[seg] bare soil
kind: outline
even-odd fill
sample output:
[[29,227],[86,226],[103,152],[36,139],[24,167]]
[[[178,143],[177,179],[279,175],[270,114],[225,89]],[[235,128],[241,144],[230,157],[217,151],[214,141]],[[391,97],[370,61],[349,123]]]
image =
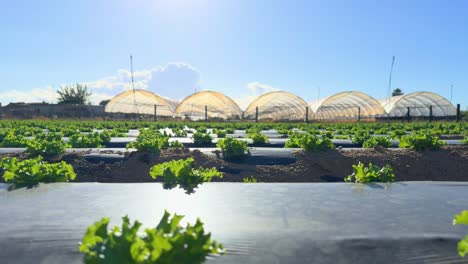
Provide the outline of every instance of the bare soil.
[[[76,182],[155,182],[149,175],[150,168],[155,164],[176,159],[185,159],[193,156],[196,168],[200,166],[207,168],[215,167],[223,173],[223,179],[214,178],[213,181],[234,182],[242,182],[244,178],[253,176],[260,182],[340,182],[346,176],[352,173],[352,165],[359,162],[372,163],[381,166],[389,163],[394,170],[396,181],[468,181],[468,146],[444,146],[440,151],[424,151],[420,152],[404,149],[392,150],[381,148],[358,150],[336,150],[318,153],[305,153],[299,150],[296,154],[297,162],[287,165],[254,165],[242,163],[227,162],[221,159],[204,154],[199,151],[190,151],[186,149],[172,149],[164,150],[158,155],[143,153],[130,153],[126,159],[118,162],[108,163],[101,162],[95,163],[89,162],[82,156],[75,154],[64,155],[61,159],[72,165],[77,173]],[[25,158],[25,154],[20,154],[19,159]]]

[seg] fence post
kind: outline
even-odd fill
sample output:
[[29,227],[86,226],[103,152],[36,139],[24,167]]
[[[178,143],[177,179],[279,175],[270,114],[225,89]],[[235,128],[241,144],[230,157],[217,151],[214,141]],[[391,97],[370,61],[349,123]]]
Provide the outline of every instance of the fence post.
[[309,108],[307,105],[306,109],[305,122],[308,123],[309,121]]
[[460,122],[461,120],[461,113],[460,104],[457,104],[457,110],[456,115],[457,113],[456,118],[457,122]]
[[255,120],[256,124],[258,121],[258,106],[256,106],[256,111]]
[[409,123],[411,118],[410,111],[410,107],[407,107],[407,120]]
[[433,109],[432,105],[430,106],[429,107],[429,122],[432,122],[433,120]]
[[154,121],[157,122],[157,105],[154,105]]
[[361,120],[361,109],[362,108],[358,107],[358,122],[362,121]]
[[206,104],[205,107],[205,122],[209,121],[208,120],[208,114],[207,111],[208,113],[208,108]]

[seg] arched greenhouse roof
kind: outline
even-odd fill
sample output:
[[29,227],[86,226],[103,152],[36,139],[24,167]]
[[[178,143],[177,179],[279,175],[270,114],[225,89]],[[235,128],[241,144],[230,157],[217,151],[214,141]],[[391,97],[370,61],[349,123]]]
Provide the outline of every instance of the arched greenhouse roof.
[[110,113],[122,113],[143,114],[154,115],[155,111],[155,104],[157,107],[157,116],[174,116],[174,110],[177,104],[175,101],[161,97],[149,91],[145,90],[130,90],[121,93],[112,98],[105,106],[105,112]]
[[314,119],[321,120],[337,120],[356,119],[360,115],[362,118],[377,117],[384,115],[385,111],[379,101],[372,97],[364,93],[356,91],[346,91],[322,99],[309,104],[311,109],[314,113]]
[[408,111],[408,106],[410,109],[410,116],[430,116],[430,106],[432,106],[432,116],[456,116],[456,109],[448,100],[441,96],[437,94],[430,92],[416,92],[400,96],[395,96],[388,98],[380,100],[380,102],[387,112],[388,116],[393,117],[399,117],[406,116]]
[[307,104],[303,99],[291,93],[287,92],[279,91],[275,91],[264,94],[258,97],[252,102],[249,105],[244,112],[244,118],[249,119],[255,119],[256,113],[256,107],[258,107],[258,120],[304,120],[306,114],[306,110]]
[[187,97],[183,100],[179,104],[176,109],[176,113],[180,116],[184,116],[188,117],[192,119],[203,119],[205,115],[205,105],[207,108],[207,113],[208,117],[212,118],[229,119],[238,119],[242,116],[242,112],[239,106],[232,99],[225,95],[221,93],[213,91],[202,91],[193,94]]

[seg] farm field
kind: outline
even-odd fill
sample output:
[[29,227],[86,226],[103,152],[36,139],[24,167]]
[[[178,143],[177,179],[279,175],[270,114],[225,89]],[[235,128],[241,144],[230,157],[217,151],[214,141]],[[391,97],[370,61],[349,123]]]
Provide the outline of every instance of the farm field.
[[[390,165],[393,169],[396,181],[467,181],[468,161],[468,124],[440,122],[428,123],[361,123],[355,124],[297,123],[232,123],[101,121],[0,121],[0,157],[16,157],[21,161],[41,156],[50,163],[63,161],[71,165],[76,173],[75,182],[147,182],[162,181],[149,176],[150,169],[155,165],[166,161],[192,158],[194,167],[215,168],[224,176],[213,178],[214,181],[242,182],[252,177],[259,182],[342,182],[344,178],[352,173],[352,165],[362,162],[375,164],[379,166]],[[227,138],[243,143],[239,147],[242,156],[231,158],[227,156],[231,149],[221,149],[219,143]]]

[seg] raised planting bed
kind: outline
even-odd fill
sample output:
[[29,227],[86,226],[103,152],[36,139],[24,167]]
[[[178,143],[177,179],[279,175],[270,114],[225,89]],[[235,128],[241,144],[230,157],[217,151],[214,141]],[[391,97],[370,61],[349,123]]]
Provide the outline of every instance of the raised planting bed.
[[468,202],[468,185],[463,183],[401,182],[403,183],[366,185],[356,184],[243,184],[212,183],[202,185],[193,195],[187,195],[180,189],[166,190],[159,184],[107,184],[85,183],[43,184],[36,188],[7,191],[7,186],[0,184],[0,202],[2,206],[0,217],[0,258],[3,263],[82,263],[82,256],[78,251],[78,246],[88,226],[105,216],[111,219],[110,226],[118,225],[123,214],[142,222],[145,227],[154,226],[165,210],[186,216],[183,221],[194,222],[198,216],[215,239],[225,245],[227,253],[221,256],[210,256],[206,263],[419,263],[463,263],[457,252],[457,243],[466,233],[466,227],[452,225],[453,215],[465,209]]
[[[222,179],[213,179],[217,181],[240,182],[245,178],[253,176],[260,182],[318,182],[341,181],[352,172],[352,165],[360,162],[367,163],[371,162],[379,166],[389,164],[395,171],[395,181],[423,181],[427,180],[446,181],[468,181],[468,146],[443,146],[439,151],[415,151],[407,149],[386,149],[382,148],[370,149],[341,149],[316,153],[306,153],[297,149],[251,148],[251,155],[241,162],[228,162],[218,158],[215,149],[204,148],[191,150],[185,149],[172,149],[164,150],[158,155],[152,155],[141,153],[130,153],[123,149],[90,149],[68,150],[61,159],[71,164],[77,173],[76,181],[87,182],[150,182],[154,180],[148,175],[151,166],[155,164],[176,159],[185,159],[191,157],[195,159],[195,165],[207,168],[215,167],[225,175]],[[15,155],[25,159],[25,154],[19,153],[1,155]]]

